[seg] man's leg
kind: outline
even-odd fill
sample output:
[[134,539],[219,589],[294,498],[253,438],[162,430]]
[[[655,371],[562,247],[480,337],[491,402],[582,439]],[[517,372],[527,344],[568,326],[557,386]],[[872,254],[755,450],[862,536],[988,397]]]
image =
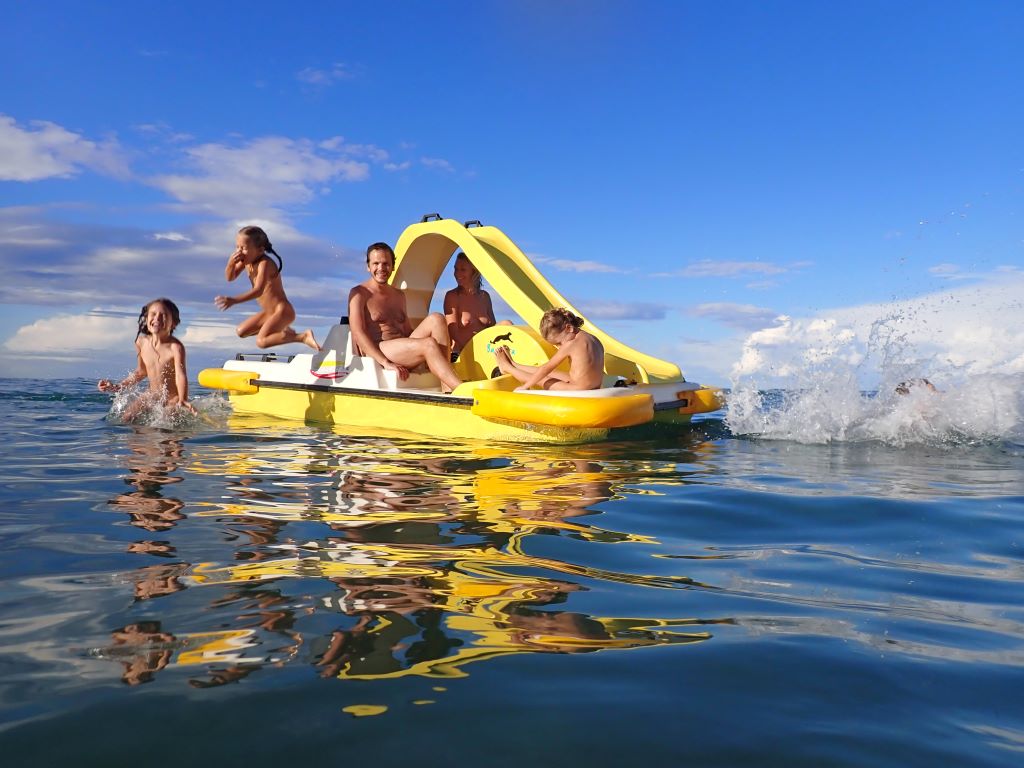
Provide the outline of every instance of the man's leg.
[[381,342],[380,349],[389,360],[410,369],[425,363],[433,374],[438,377],[450,391],[462,383],[451,364],[447,350],[443,350],[429,335],[425,337],[393,339]]
[[410,338],[431,338],[444,350],[447,352],[451,349],[451,343],[446,320],[444,316],[438,313],[432,313],[425,317],[421,322],[413,331]]

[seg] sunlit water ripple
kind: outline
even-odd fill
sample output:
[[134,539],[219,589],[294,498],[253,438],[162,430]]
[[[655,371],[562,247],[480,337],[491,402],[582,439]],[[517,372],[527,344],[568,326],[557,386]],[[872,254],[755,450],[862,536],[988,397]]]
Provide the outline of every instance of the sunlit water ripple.
[[1018,765],[1024,757],[1024,609],[1024,458],[1018,421],[995,436],[933,439],[801,441],[773,435],[736,435],[718,415],[680,432],[568,447],[454,443],[397,435],[348,435],[339,430],[234,416],[217,396],[199,397],[202,418],[156,427],[124,427],[106,419],[111,402],[88,382],[0,381],[0,412],[6,425],[0,451],[0,745],[9,764],[126,765],[133,762],[267,765],[332,757],[385,764],[622,765],[663,760],[698,765]]

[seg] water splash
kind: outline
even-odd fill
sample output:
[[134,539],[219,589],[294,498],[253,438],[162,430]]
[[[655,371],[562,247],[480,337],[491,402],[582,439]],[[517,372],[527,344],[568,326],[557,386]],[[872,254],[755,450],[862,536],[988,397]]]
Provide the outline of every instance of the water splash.
[[[831,336],[817,340],[816,347],[801,350],[784,367],[783,387],[762,389],[754,375],[735,379],[728,401],[726,422],[733,434],[804,443],[855,442],[877,441],[896,446],[917,444],[945,446],[1000,442],[1019,444],[1024,436],[1024,374],[970,373],[970,366],[919,353],[904,329],[908,317],[893,313],[874,322],[864,347],[853,336],[837,326]],[[918,382],[926,378],[938,386],[934,391],[923,385],[899,386],[906,381]],[[876,387],[866,391],[863,383],[867,371],[876,380]]]
[[151,397],[149,392],[142,390],[126,390],[116,394],[106,417],[107,421],[116,424],[131,424],[170,430],[192,430],[208,428],[223,429],[232,411],[227,399],[217,394],[205,395],[190,401],[196,412],[191,412],[179,406],[167,405]]

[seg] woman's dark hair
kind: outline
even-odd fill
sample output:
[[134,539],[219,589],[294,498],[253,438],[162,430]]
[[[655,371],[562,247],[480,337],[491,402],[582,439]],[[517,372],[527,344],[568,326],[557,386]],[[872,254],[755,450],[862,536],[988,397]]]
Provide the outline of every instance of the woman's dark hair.
[[278,273],[280,274],[283,269],[283,261],[279,254],[275,251],[265,231],[261,228],[257,226],[244,226],[237,233],[243,235],[249,238],[255,246],[260,247],[267,253],[273,254],[277,261]]
[[396,262],[396,256],[391,246],[384,242],[376,242],[369,246],[366,251],[366,262],[369,266],[370,255],[373,251],[380,250],[390,254],[393,266]]
[[540,327],[541,335],[546,339],[553,333],[559,332],[570,326],[574,327],[578,329],[584,324],[584,320],[568,310],[563,308],[557,308],[546,311],[541,320]]
[[158,303],[162,303],[171,316],[172,320],[172,332],[180,323],[180,313],[178,307],[170,300],[166,298],[157,298],[143,306],[138,319],[138,330],[136,339],[141,335],[150,335],[147,327],[147,317],[149,308],[154,304]]

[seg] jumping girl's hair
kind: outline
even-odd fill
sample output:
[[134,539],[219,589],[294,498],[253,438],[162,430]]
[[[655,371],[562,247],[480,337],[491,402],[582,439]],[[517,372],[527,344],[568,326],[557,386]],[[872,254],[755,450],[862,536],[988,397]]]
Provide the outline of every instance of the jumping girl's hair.
[[380,250],[390,254],[393,266],[396,261],[396,256],[391,246],[383,241],[371,244],[367,249],[366,254],[366,262],[369,266],[370,255],[373,251]]
[[541,334],[545,339],[554,334],[562,331],[570,326],[580,329],[584,323],[584,319],[563,308],[556,308],[546,311],[541,320],[540,327]]
[[138,319],[138,330],[136,340],[141,335],[150,335],[147,326],[147,317],[149,308],[154,304],[161,303],[171,315],[172,321],[172,334],[176,327],[180,324],[180,313],[178,307],[170,300],[166,298],[157,298],[143,306]]
[[280,256],[274,249],[265,231],[261,228],[257,226],[245,226],[240,229],[238,234],[248,237],[256,247],[260,247],[266,252],[272,254],[277,259],[278,275],[283,269],[283,262]]
[[480,292],[482,289],[482,277],[480,272],[471,262],[464,252],[460,252],[456,257],[456,262],[461,260],[468,264],[473,269],[474,275],[474,285],[475,291]]

